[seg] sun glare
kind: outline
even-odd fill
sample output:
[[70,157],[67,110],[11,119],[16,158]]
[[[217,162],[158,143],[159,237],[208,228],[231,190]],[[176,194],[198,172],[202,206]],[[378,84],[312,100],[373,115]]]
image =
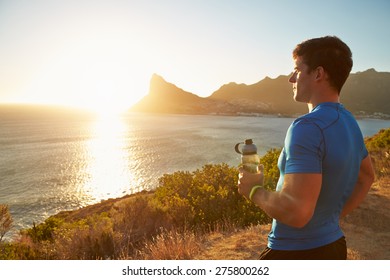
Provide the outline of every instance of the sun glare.
[[[80,98],[78,106],[82,107],[97,114],[103,118],[117,116],[123,113],[129,109],[137,100],[129,93],[125,94],[121,94],[117,86],[111,81],[100,81],[95,83],[88,92],[86,92],[84,96]],[[124,89],[120,89],[124,92],[127,91]]]
[[114,102],[110,100],[107,100],[107,102],[101,101],[91,100],[91,103],[84,107],[88,110],[96,114],[102,119],[107,119],[114,118],[118,116],[128,110],[130,106],[127,105],[120,102]]
[[128,167],[128,158],[130,155],[126,153],[125,144],[126,125],[121,118],[111,116],[111,118],[105,118],[97,120],[93,128],[94,137],[90,141],[87,148],[90,159],[90,163],[88,167],[88,171],[90,180],[85,184],[84,189],[85,194],[93,200],[105,199],[109,197],[116,197],[121,196],[126,193],[132,192],[136,182],[134,176]]

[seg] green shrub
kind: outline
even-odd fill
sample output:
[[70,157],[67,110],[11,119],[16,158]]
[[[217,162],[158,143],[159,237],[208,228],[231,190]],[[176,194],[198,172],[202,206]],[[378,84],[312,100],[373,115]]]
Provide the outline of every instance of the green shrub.
[[60,219],[55,217],[49,217],[45,222],[38,225],[34,224],[33,222],[33,227],[22,231],[21,233],[26,235],[30,237],[34,242],[45,241],[52,241],[53,239],[53,234],[56,229],[62,225],[63,221],[63,220]]
[[8,205],[0,204],[0,243],[1,243],[4,236],[11,228],[13,224],[13,219],[9,211],[9,209]]
[[372,160],[375,172],[377,178],[385,177],[390,175],[390,128],[380,130],[377,134],[371,137],[365,139],[366,146],[370,153]]
[[131,255],[138,250],[140,245],[146,240],[151,238],[159,233],[161,228],[170,228],[172,224],[163,210],[156,207],[151,201],[151,194],[144,194],[138,195],[138,194],[116,204],[114,208],[111,212],[113,223],[113,231],[118,234],[118,238],[115,240],[116,248],[116,255]]
[[254,223],[264,223],[269,222],[269,218],[259,208],[239,194],[237,190],[237,186],[238,170],[224,163],[215,165],[205,165],[202,169],[191,172],[176,172],[172,174],[166,174],[159,180],[159,186],[155,192],[154,200],[156,204],[167,212],[175,222],[177,226],[182,225],[186,225],[194,227],[209,228],[226,220],[228,220],[239,226],[245,226]]
[[63,224],[61,228],[57,230],[54,235],[53,250],[55,259],[103,259],[112,258],[115,254],[115,233],[113,232],[112,221],[110,217],[104,212],[99,215],[94,215],[76,222]]
[[1,243],[0,246],[0,260],[32,260],[45,259],[40,250],[30,244],[20,241],[18,242],[14,242],[8,243],[10,242]]
[[386,149],[388,152],[390,149],[390,128],[386,129],[382,129],[375,135],[371,137],[365,139],[365,142],[368,150],[371,152],[382,151],[380,150]]
[[260,160],[261,163],[264,167],[264,176],[265,174],[264,182],[264,186],[266,189],[273,190],[275,189],[280,174],[279,170],[277,166],[279,156],[282,150],[281,148],[277,149],[273,148],[268,151]]

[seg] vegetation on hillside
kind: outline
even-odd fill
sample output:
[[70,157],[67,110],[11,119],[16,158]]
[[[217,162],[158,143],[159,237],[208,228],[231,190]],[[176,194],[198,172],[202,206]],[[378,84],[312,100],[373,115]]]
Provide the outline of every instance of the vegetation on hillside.
[[375,136],[370,137],[365,140],[368,151],[369,150],[372,160],[377,178],[386,177],[390,175],[390,128],[386,129],[381,129]]
[[12,216],[10,214],[9,209],[7,205],[0,205],[0,244],[5,234],[11,229],[13,222]]
[[[21,231],[18,239],[11,242],[0,242],[0,259],[192,259],[200,249],[205,234],[221,230],[237,230],[253,225],[269,223],[271,219],[258,208],[238,194],[236,185],[238,173],[237,169],[224,164],[206,165],[193,172],[178,171],[172,174],[165,174],[159,180],[159,187],[154,192],[142,192],[137,194],[68,212],[63,212],[49,218],[43,223]],[[378,178],[389,175],[390,133],[390,129],[381,131],[373,137],[366,139],[367,146],[372,156],[376,172]],[[281,149],[272,149],[260,159],[265,169],[265,188],[273,189],[279,176],[276,164]],[[2,222],[10,219],[8,208],[4,206],[0,216],[1,225],[5,225],[3,235],[9,230],[10,224]]]

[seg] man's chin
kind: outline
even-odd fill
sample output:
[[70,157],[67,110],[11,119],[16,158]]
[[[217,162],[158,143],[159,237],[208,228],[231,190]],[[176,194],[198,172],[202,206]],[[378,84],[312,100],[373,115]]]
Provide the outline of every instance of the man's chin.
[[303,103],[307,103],[307,100],[306,100],[300,96],[299,96],[295,94],[294,94],[293,98],[295,102]]

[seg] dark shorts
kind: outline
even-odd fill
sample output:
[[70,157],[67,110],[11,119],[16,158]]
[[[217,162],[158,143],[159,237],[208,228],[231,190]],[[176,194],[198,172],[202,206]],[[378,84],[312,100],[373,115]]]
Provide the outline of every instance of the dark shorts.
[[342,237],[334,242],[320,247],[306,250],[291,250],[293,251],[285,250],[274,250],[267,247],[260,255],[260,259],[267,260],[346,260],[347,256],[347,249],[346,244],[345,237]]

